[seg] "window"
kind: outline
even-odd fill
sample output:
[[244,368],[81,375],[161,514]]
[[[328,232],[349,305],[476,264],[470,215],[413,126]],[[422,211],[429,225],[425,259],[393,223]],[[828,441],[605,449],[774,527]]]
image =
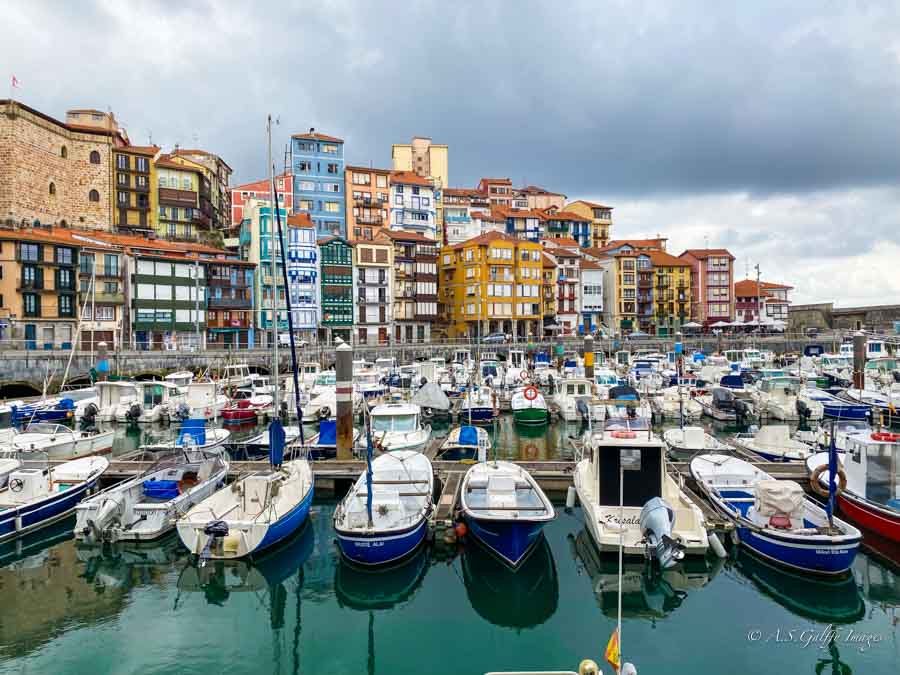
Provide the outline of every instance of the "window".
[[112,306],[97,306],[96,311],[96,320],[101,321],[111,321],[115,319],[115,308]]
[[67,150],[66,146],[62,146],[60,151],[60,155],[63,159],[67,158]]
[[335,213],[339,212],[340,208],[339,203],[335,202],[325,202],[325,211],[328,212]]
[[168,217],[168,212],[167,207],[161,206],[159,208],[159,214],[160,218],[167,219]]
[[313,200],[305,200],[301,199],[299,202],[298,209],[302,211],[309,211],[313,209]]
[[329,144],[321,144],[321,152],[326,153],[333,154],[337,153],[338,149],[337,145]]
[[376,187],[381,188],[387,188],[387,177],[383,175],[376,175]]
[[140,157],[136,159],[136,167],[138,171],[143,172],[148,172],[148,161],[145,157]]
[[308,161],[299,161],[297,164],[297,171],[311,171],[311,163]]
[[90,152],[89,159],[90,163],[95,164],[101,164],[101,158],[100,153],[96,150]]
[[61,268],[57,272],[56,286],[58,290],[74,290],[74,276],[71,269]]
[[73,265],[73,249],[66,247],[56,247],[56,261],[58,264]]
[[89,191],[89,201],[94,202],[99,202],[100,200],[100,196],[98,191],[94,189],[93,189]]
[[137,187],[142,188],[148,188],[148,178],[145,176],[137,176],[135,182]]
[[129,165],[128,156],[121,154],[116,155],[117,163],[117,168],[123,170],[129,170]]
[[32,293],[22,293],[23,303],[23,309],[26,317],[35,317],[40,316],[40,306],[38,300],[39,296]]
[[315,182],[311,181],[299,181],[298,186],[298,191],[304,191],[308,192],[315,191]]
[[117,201],[120,206],[126,206],[128,202],[128,196],[126,192],[118,191],[117,194]]
[[48,189],[51,196],[55,196],[56,194],[56,190],[55,183],[51,182]]
[[182,178],[182,186],[184,190],[190,190],[192,189],[192,185],[190,177],[186,176]]
[[73,296],[69,295],[60,295],[58,307],[60,317],[74,317],[74,311]]
[[[338,163],[327,163],[327,172],[330,174],[338,174]],[[366,175],[367,181],[363,184],[369,184],[368,180],[370,176]]]

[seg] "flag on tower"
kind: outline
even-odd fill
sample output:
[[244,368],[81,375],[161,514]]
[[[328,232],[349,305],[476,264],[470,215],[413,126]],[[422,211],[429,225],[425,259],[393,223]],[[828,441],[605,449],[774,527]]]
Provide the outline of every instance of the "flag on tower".
[[15,75],[13,74],[11,77],[11,87],[14,88],[18,88],[19,86],[19,81]]

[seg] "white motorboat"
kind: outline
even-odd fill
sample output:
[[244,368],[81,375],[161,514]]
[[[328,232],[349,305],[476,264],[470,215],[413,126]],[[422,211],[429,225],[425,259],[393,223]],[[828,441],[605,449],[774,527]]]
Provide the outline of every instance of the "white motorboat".
[[214,428],[206,428],[206,419],[200,418],[198,419],[188,419],[183,421],[179,429],[177,438],[173,441],[158,443],[151,443],[141,446],[141,450],[158,453],[166,453],[188,449],[210,451],[221,446],[229,440],[231,433],[228,429]]
[[389,403],[376,406],[371,411],[371,424],[373,440],[377,447],[383,451],[408,450],[421,451],[425,449],[431,437],[431,426],[422,424],[421,410],[418,405],[406,403]]
[[[755,396],[756,410],[762,416],[768,416],[779,420],[790,421],[799,419],[798,398],[803,387],[800,378],[784,376],[780,377],[763,379],[758,383]],[[807,398],[803,401],[806,406],[805,416],[811,420],[818,420],[824,417],[824,408],[820,402]]]
[[165,381],[178,387],[181,393],[186,393],[188,385],[192,383],[195,375],[190,371],[178,371],[164,376],[164,381]]
[[767,425],[751,433],[740,433],[735,435],[733,441],[735,446],[759,456],[768,461],[778,462],[803,461],[811,454],[812,448],[807,444],[791,437],[790,428],[786,425]]
[[228,397],[219,391],[217,383],[208,381],[206,382],[190,382],[186,387],[183,400],[178,402],[174,407],[174,411],[170,409],[170,415],[181,419],[200,418],[207,420],[213,420],[221,416],[222,409],[228,404]]
[[710,452],[729,452],[732,448],[708,433],[701,427],[690,426],[681,428],[667,429],[662,436],[668,448],[668,455],[677,460],[687,459],[699,453]]
[[251,372],[249,366],[245,364],[234,364],[226,365],[222,376],[219,381],[224,386],[235,388],[245,386],[250,382]]
[[535,386],[530,385],[526,387],[521,387],[514,392],[510,401],[510,408],[515,422],[525,425],[540,426],[548,424],[550,418],[547,404],[543,396]]
[[686,387],[671,386],[660,390],[657,394],[650,397],[650,404],[653,411],[660,417],[666,420],[681,420],[688,422],[699,420],[703,414],[703,407],[691,397],[690,392]]
[[[652,422],[652,410],[647,402],[633,387],[626,385],[618,385],[608,390],[605,404],[605,419],[619,419],[644,420],[647,426]],[[604,419],[603,415],[597,419]]]
[[178,517],[221,487],[225,480],[230,465],[222,453],[211,453],[190,449],[165,455],[140,476],[102,491],[77,505],[76,510],[75,538],[90,543],[125,541],[146,541],[158,539],[172,530]]
[[[601,551],[616,551],[621,541],[625,554],[644,555],[648,552],[641,518],[643,507],[656,498],[661,499],[670,510],[674,518],[669,536],[687,555],[705,555],[708,547],[707,529],[703,513],[666,470],[666,445],[648,429],[633,431],[617,419],[614,430],[596,429],[585,434],[582,452],[577,455],[574,481],[579,501],[583,508],[586,527]],[[623,458],[626,462],[621,478],[624,505],[620,507],[620,470]]]
[[584,420],[588,417],[595,420],[602,419],[606,411],[601,412],[602,405],[594,405],[593,383],[589,380],[584,378],[557,378],[554,382],[554,389],[551,400],[558,406],[562,418],[566,421],[577,421]]
[[114,431],[74,430],[63,425],[48,423],[32,423],[22,432],[17,433],[9,439],[5,449],[9,451],[30,452],[39,452],[52,460],[70,460],[82,457],[110,452],[113,444]]
[[79,502],[95,487],[101,475],[109,467],[109,461],[101,457],[84,457],[68,461],[51,468],[19,468],[11,473],[6,487],[0,491],[0,541],[11,539],[54,523],[68,516]]
[[313,472],[306,458],[279,463],[267,469],[250,474],[219,490],[190,509],[176,524],[179,537],[191,553],[202,559],[208,558],[225,560],[241,558],[260,552],[284,540],[302,527],[307,519],[314,492]]
[[131,383],[136,392],[136,397],[131,401],[120,404],[116,409],[114,419],[119,422],[155,423],[167,418],[170,412],[177,409],[178,404],[185,400],[177,385],[162,381],[142,381]]
[[127,410],[131,403],[137,400],[138,392],[133,382],[117,381],[95,383],[98,398],[96,420],[100,422],[106,422],[115,421],[119,409]]

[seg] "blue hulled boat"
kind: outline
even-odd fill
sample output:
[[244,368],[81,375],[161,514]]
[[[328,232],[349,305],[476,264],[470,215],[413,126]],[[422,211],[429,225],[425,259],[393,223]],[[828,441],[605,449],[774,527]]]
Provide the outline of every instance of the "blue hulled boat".
[[516,464],[500,461],[476,463],[464,476],[461,491],[461,505],[464,518],[472,534],[511,567],[516,568],[527,556],[539,540],[543,526],[555,517],[554,508],[534,479],[528,472]]
[[872,406],[862,403],[855,403],[839,398],[825,390],[809,387],[801,392],[803,396],[822,404],[824,411],[824,417],[841,420],[867,420]]
[[803,572],[833,576],[847,573],[856,555],[862,538],[859,530],[832,515],[805,496],[801,486],[793,481],[774,480],[766,473],[740,458],[712,454],[695,457],[690,464],[691,473],[702,491],[719,513],[733,522],[739,542],[751,552],[775,563]]

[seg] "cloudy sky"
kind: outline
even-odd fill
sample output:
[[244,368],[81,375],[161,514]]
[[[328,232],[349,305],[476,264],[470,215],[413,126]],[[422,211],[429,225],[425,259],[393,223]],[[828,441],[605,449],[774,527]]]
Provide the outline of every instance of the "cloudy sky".
[[893,2],[756,1],[751,3],[680,2],[358,2],[126,2],[7,3],[0,31],[0,61],[21,83],[15,97],[60,118],[68,107],[112,108],[135,142],[204,147],[219,153],[234,167],[237,181],[256,179],[265,173],[265,117],[277,114],[276,156],[290,135],[312,127],[345,138],[347,161],[388,167],[391,145],[421,134],[450,145],[450,182],[455,186],[474,185],[480,176],[503,176],[613,205],[615,238],[663,233],[676,254],[686,247],[725,246],[734,253],[739,274],[759,263],[764,279],[794,284],[796,302],[834,301],[840,304],[900,302],[900,4]]

